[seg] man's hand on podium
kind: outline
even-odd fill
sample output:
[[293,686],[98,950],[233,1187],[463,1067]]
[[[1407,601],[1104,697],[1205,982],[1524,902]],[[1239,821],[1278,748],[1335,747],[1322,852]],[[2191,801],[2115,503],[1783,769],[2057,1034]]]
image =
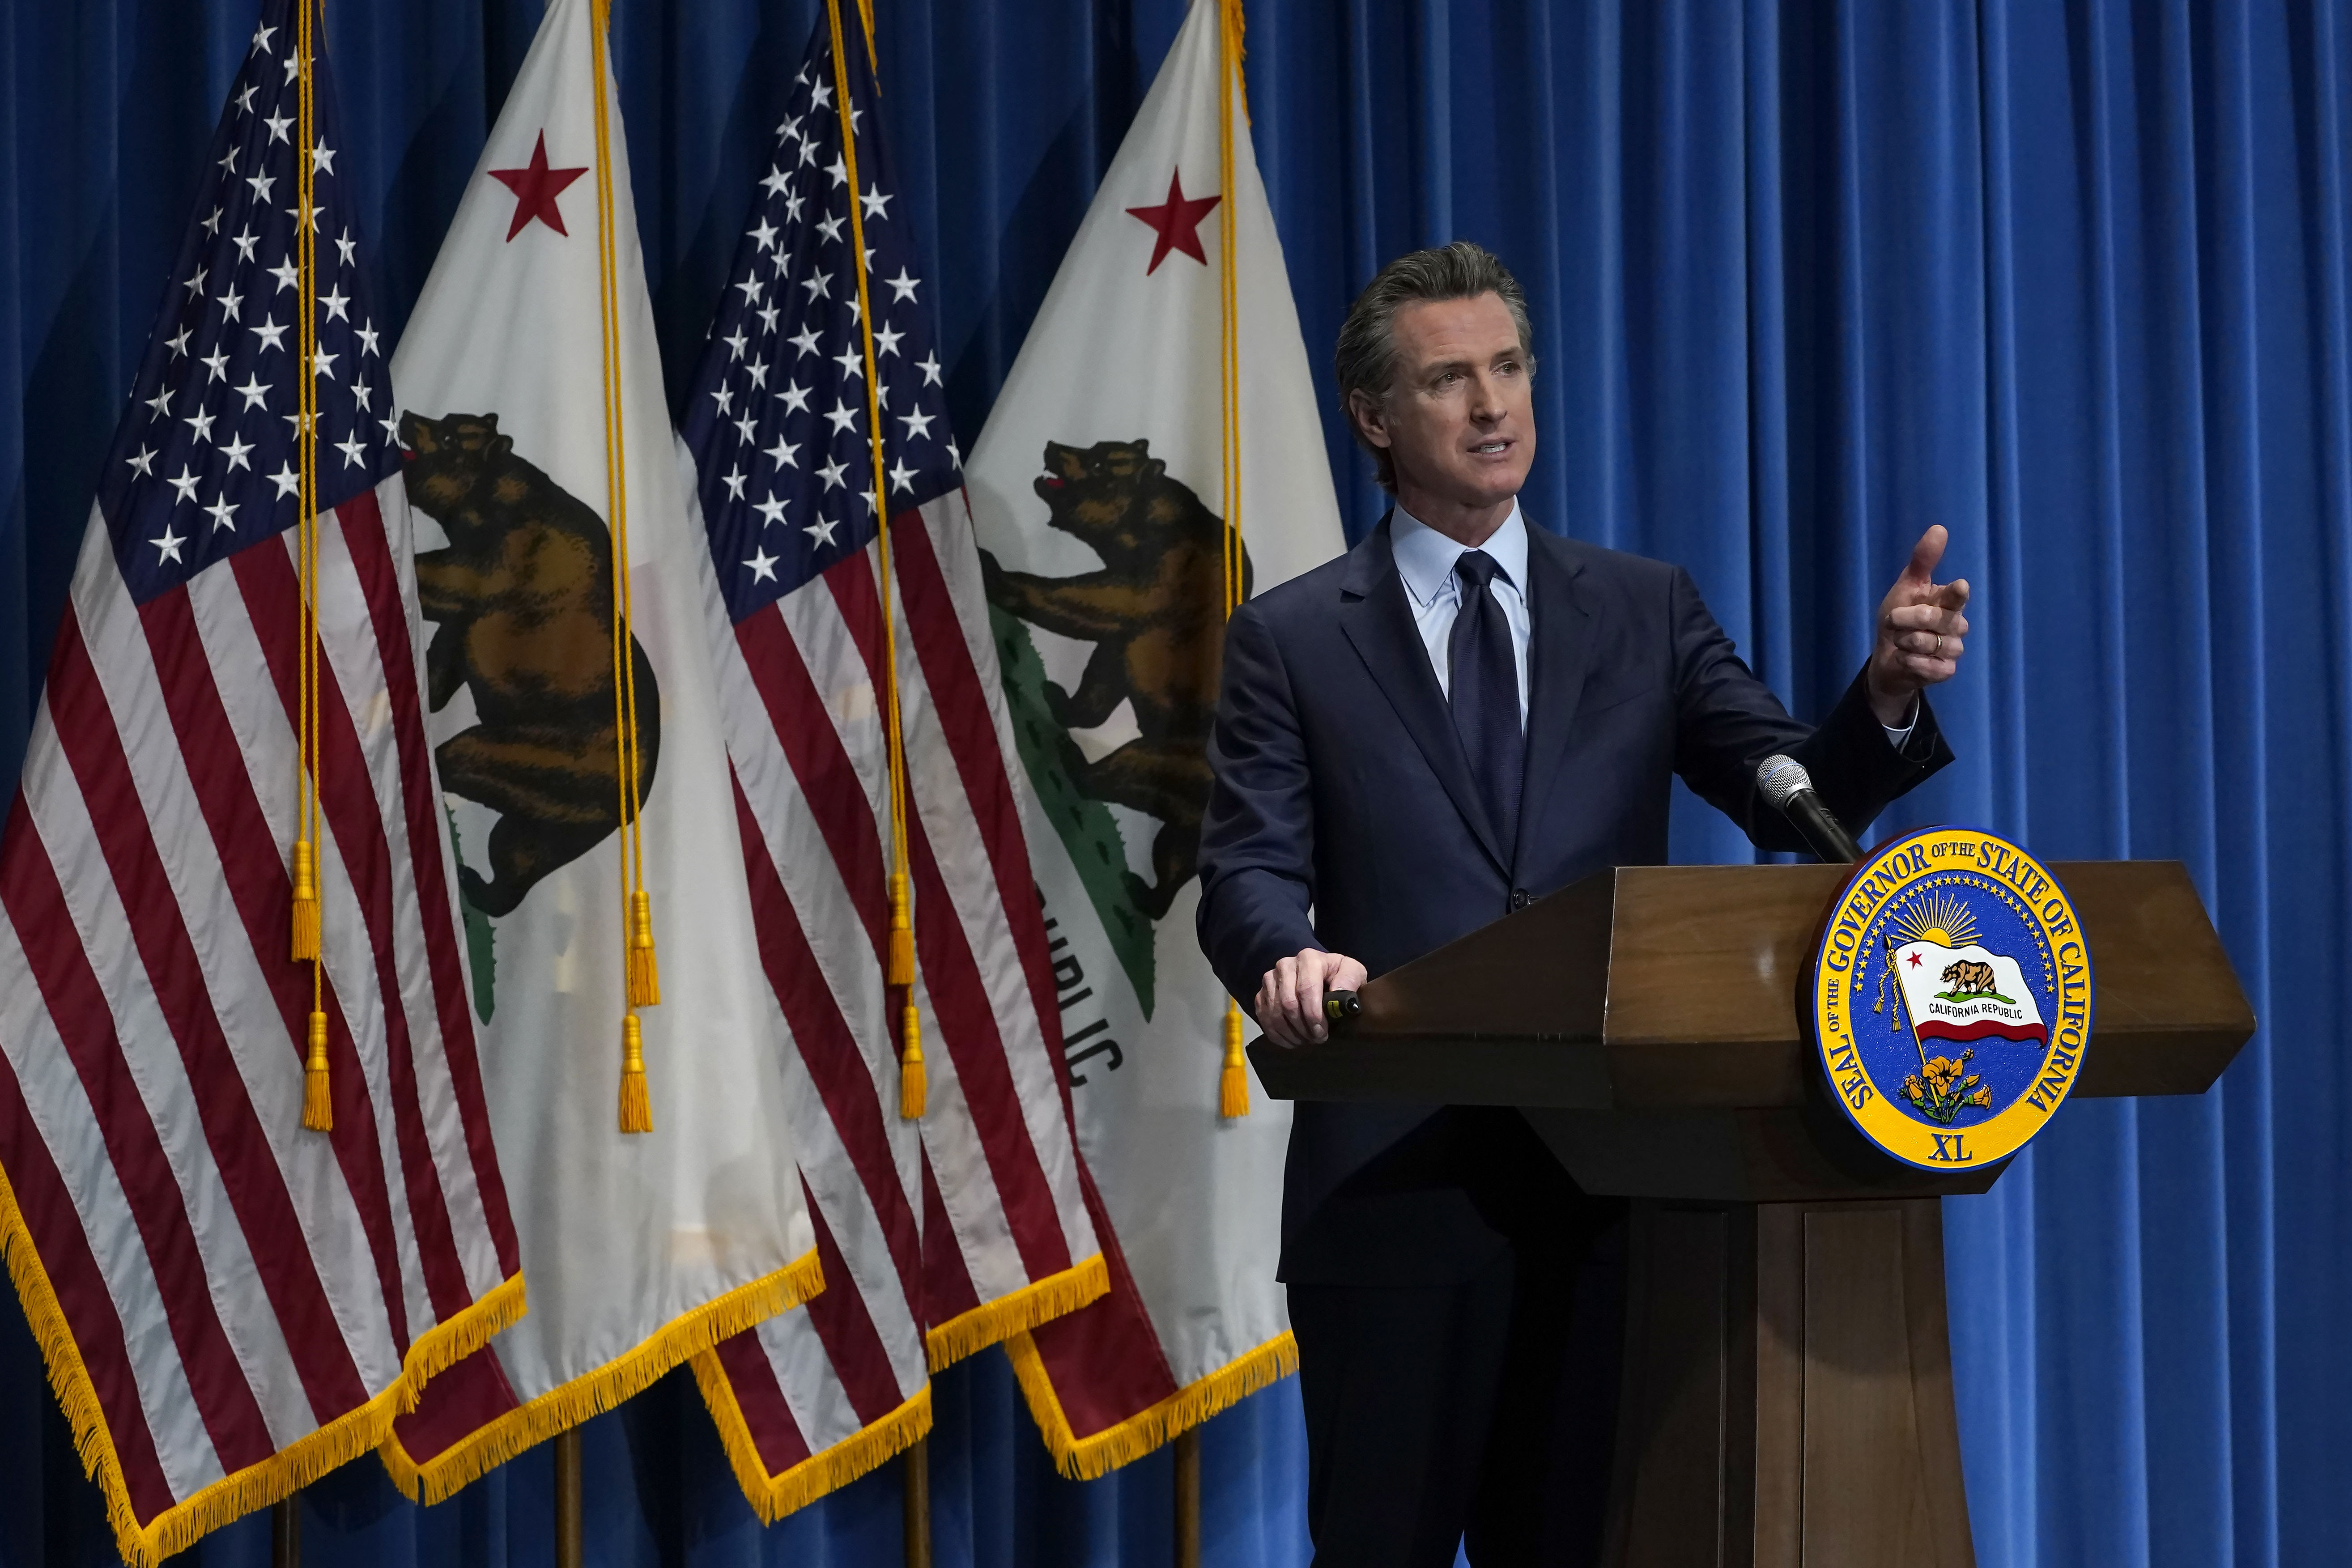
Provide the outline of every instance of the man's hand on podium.
[[1949,679],[1956,671],[1969,626],[1963,611],[1970,594],[1965,579],[1937,585],[1932,575],[1947,547],[1948,532],[1937,524],[1922,534],[1907,565],[1890,588],[1880,605],[1875,640],[1865,675],[1871,704],[1881,724],[1891,730],[1906,730],[1916,721],[1917,695],[1924,687]]
[[1265,974],[1251,1010],[1266,1036],[1280,1045],[1297,1047],[1326,1038],[1324,1002],[1326,992],[1360,990],[1369,976],[1363,964],[1347,956],[1309,949],[1282,959]]

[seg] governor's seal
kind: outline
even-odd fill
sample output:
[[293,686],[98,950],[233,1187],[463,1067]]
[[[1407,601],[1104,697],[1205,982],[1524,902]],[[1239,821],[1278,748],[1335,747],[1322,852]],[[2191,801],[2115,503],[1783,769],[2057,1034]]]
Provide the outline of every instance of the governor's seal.
[[1923,1169],[1948,1170],[2006,1159],[2045,1126],[2074,1087],[2090,1030],[2093,992],[2090,955],[2070,900],[2049,870],[2011,843],[1981,830],[1939,827],[1917,831],[1881,847],[1861,864],[1831,909],[1809,975],[1811,1026],[1830,1084],[1859,1131],[1886,1154]]

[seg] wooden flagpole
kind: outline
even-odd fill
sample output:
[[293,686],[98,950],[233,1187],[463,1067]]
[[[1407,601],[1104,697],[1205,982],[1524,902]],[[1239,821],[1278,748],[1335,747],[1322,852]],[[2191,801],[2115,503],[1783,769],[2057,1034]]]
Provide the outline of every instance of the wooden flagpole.
[[299,1507],[300,1496],[299,1491],[278,1501],[272,1508],[271,1556],[272,1568],[300,1568],[301,1531]]
[[931,1568],[930,1533],[928,1487],[928,1437],[918,1437],[902,1454],[904,1542],[904,1562],[907,1568]]
[[1196,1426],[1178,1434],[1173,1442],[1174,1506],[1173,1553],[1175,1568],[1199,1568],[1201,1554],[1200,1510],[1201,1479],[1200,1431]]
[[554,1482],[554,1558],[556,1568],[584,1568],[584,1540],[583,1521],[582,1440],[577,1426],[562,1431],[553,1440]]

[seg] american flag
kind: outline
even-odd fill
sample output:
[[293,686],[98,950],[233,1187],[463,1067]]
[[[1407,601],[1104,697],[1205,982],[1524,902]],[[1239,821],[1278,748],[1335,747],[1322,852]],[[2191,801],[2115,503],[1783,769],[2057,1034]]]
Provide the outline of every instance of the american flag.
[[[929,1426],[927,1370],[1098,1295],[1106,1288],[1059,1078],[1060,1019],[1021,822],[1011,742],[931,320],[937,285],[922,274],[903,200],[893,189],[863,37],[854,17],[845,30],[853,145],[845,152],[831,32],[817,25],[695,381],[683,425],[725,612],[720,695],[763,960],[795,1043],[805,1125],[795,1129],[830,1287],[808,1306],[722,1343],[696,1367],[747,1494],[772,1519],[877,1464]],[[889,846],[879,532],[866,347],[868,327],[883,433],[897,663],[909,793],[908,852],[929,1105],[919,1127],[898,1117],[897,995],[884,987]],[[856,244],[861,228],[869,285],[861,307]]]
[[[80,1445],[94,1462],[125,1559],[148,1563],[375,1444],[424,1377],[483,1342],[522,1306],[517,1248],[481,1091],[437,784],[422,723],[421,642],[383,336],[343,184],[350,173],[323,58],[310,72],[311,135],[302,137],[301,23],[292,0],[270,0],[231,89],[154,331],[103,471],[0,860],[0,1235]],[[323,994],[334,1116],[331,1134],[303,1130],[303,1088],[312,973],[289,960],[300,635],[299,388],[316,387]],[[315,277],[305,278],[296,242],[302,167],[312,179]],[[307,363],[299,350],[305,311],[317,332]]]

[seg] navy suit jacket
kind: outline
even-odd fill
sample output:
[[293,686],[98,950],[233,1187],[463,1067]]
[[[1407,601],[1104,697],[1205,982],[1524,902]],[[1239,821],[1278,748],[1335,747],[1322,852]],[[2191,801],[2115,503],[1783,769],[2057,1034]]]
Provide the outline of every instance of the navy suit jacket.
[[[1682,568],[1529,530],[1530,692],[1517,842],[1501,843],[1488,822],[1393,562],[1386,520],[1352,552],[1241,605],[1227,629],[1221,701],[1208,753],[1214,781],[1202,826],[1199,939],[1222,981],[1245,1005],[1275,961],[1311,946],[1356,957],[1376,976],[1599,869],[1667,860],[1670,777],[1676,774],[1769,849],[1803,847],[1754,784],[1755,765],[1777,751],[1805,763],[1827,805],[1854,830],[1951,757],[1927,704],[1900,753],[1871,711],[1860,675],[1819,729],[1798,723],[1738,657]],[[1489,1170],[1496,1129],[1441,1108],[1301,1102],[1296,1109],[1286,1176],[1283,1278],[1292,1282],[1371,1283],[1466,1278],[1530,1217],[1513,1207],[1543,1182],[1525,1170]]]

